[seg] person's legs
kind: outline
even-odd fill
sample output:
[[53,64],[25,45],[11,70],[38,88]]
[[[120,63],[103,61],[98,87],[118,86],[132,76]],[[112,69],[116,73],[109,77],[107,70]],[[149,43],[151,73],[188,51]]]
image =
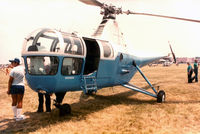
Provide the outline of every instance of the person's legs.
[[196,77],[196,82],[198,82],[198,72],[197,70]]
[[192,77],[193,72],[191,72],[188,76],[188,83],[192,83],[195,78],[196,77]]
[[51,112],[51,102],[50,95],[49,94],[45,94],[46,101],[45,105],[46,103],[46,112]]
[[193,82],[191,80],[191,75],[188,75],[188,83],[189,83]]
[[24,94],[16,94],[17,96],[17,108],[22,108],[23,100],[23,98]]
[[16,118],[17,121],[20,120],[24,119],[24,116],[22,115],[21,114],[22,109],[23,99],[24,94],[16,94],[17,96],[17,120]]
[[38,93],[38,99],[39,103],[37,112],[43,112],[43,104],[44,100],[43,95],[42,93]]
[[16,119],[17,115],[17,95],[15,94],[13,94],[11,95],[12,99],[12,108],[14,115],[14,119]]
[[195,73],[195,82],[198,82],[198,72],[197,71],[193,72]]

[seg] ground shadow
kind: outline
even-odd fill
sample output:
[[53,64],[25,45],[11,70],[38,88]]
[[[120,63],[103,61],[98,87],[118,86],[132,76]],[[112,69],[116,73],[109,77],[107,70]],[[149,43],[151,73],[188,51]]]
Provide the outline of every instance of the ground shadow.
[[200,102],[199,100],[192,100],[182,101],[176,100],[178,101],[167,101],[164,103],[169,104],[199,104]]

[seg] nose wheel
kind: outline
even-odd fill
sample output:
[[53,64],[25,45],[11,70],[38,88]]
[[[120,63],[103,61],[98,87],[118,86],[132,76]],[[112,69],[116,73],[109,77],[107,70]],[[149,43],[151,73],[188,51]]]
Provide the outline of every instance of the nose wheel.
[[59,109],[59,116],[63,116],[71,114],[71,106],[68,104],[67,103],[63,104],[59,103],[55,100],[54,99],[55,104],[54,102],[55,107]]
[[71,108],[69,104],[64,104],[60,106],[59,109],[59,116],[63,116],[71,114]]
[[163,103],[165,100],[166,96],[164,91],[162,90],[158,92],[157,97],[157,102],[159,103]]

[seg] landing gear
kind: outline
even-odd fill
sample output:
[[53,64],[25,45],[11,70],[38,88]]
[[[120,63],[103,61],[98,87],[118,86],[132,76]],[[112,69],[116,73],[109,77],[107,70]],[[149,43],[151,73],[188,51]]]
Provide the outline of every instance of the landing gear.
[[165,92],[162,90],[158,92],[157,97],[157,102],[160,103],[164,102],[166,97]]
[[55,107],[59,109],[59,116],[63,116],[71,114],[71,106],[68,104],[67,103],[63,104],[56,102],[56,100],[53,101],[55,102],[54,105]]
[[71,108],[69,104],[62,104],[63,99],[66,93],[67,92],[57,92],[59,93],[55,93],[56,97],[56,101],[55,99],[54,102],[55,107],[59,109],[59,116],[63,116],[71,114]]
[[[123,86],[130,89],[134,91],[140,92],[147,95],[151,96],[155,98],[157,98],[157,102],[160,103],[164,102],[166,97],[165,92],[162,90],[161,89],[158,93],[153,86],[145,76],[140,69],[139,66],[136,65],[135,61],[133,61],[133,66],[137,67],[136,68],[142,76],[152,89],[154,92],[154,93],[149,92],[142,88],[140,88],[134,85],[129,84],[131,83],[122,84],[122,86]],[[159,91],[159,86],[158,89]]]
[[71,108],[69,104],[64,104],[60,106],[59,111],[59,116],[63,116],[71,114]]

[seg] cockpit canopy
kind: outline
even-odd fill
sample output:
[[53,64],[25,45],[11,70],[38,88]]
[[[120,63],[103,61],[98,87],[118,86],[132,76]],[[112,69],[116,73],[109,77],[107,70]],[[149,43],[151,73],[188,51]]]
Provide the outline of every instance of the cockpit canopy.
[[84,55],[84,47],[82,42],[80,38],[79,38],[74,35],[49,29],[38,29],[33,32],[26,38],[23,46],[22,55],[31,54],[63,54],[70,55],[70,54],[82,56]]

